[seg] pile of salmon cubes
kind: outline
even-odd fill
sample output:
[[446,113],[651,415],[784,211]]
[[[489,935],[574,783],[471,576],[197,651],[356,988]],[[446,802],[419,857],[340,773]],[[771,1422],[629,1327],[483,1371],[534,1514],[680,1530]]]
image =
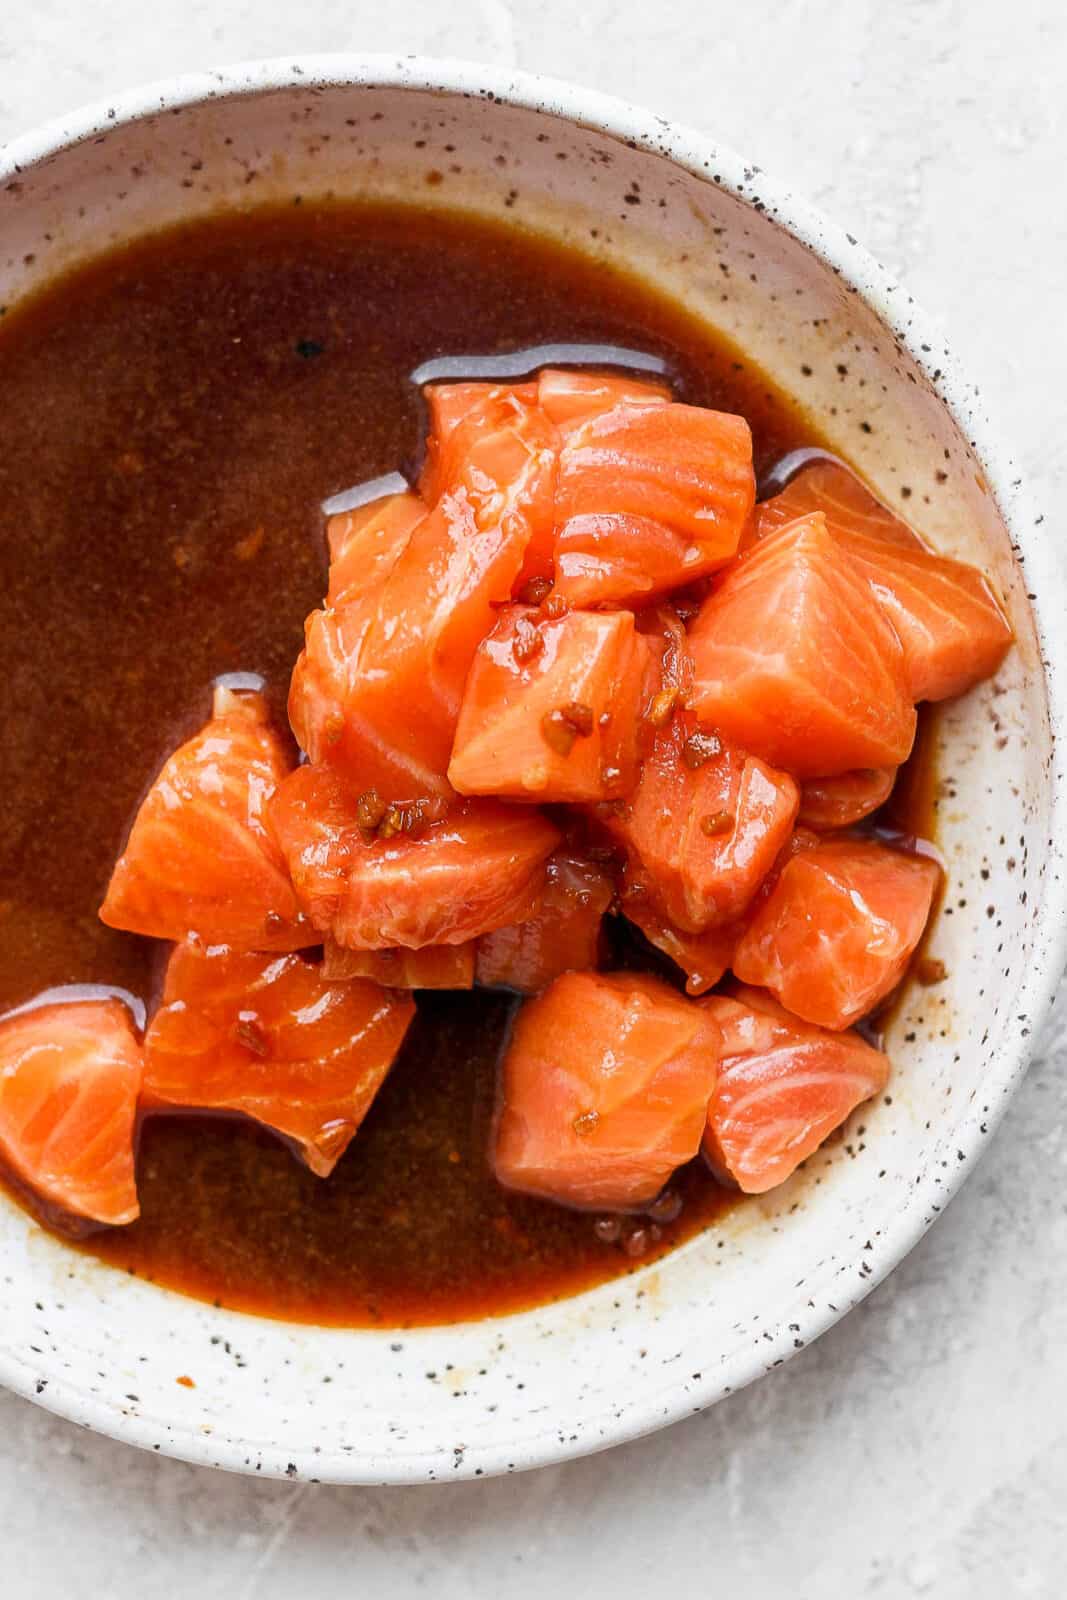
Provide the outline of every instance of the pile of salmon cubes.
[[[100,1222],[136,1216],[132,1131],[137,1106],[241,1111],[277,1130],[324,1177],[347,1146],[396,1055],[421,988],[504,987],[525,995],[504,1054],[492,1162],[502,1184],[565,1204],[608,1210],[647,1208],[677,1168],[703,1151],[721,1180],[753,1193],[780,1184],[889,1073],[886,1057],[852,1029],[897,986],[926,926],[941,875],[934,853],[871,826],[915,740],[916,702],[958,695],[999,666],[1012,634],[982,574],[932,552],[836,460],[814,458],[772,499],[756,504],[751,437],[744,418],[676,403],[661,385],[582,371],[546,371],[522,385],[462,383],[427,388],[431,432],[418,488],[331,519],[329,589],[293,673],[288,713],[305,760],[295,767],[260,694],[219,687],[209,724],[169,759],[142,805],[100,911],[107,924],[173,943],[162,1001],[141,1044],[115,1001],[83,1002],[81,1042],[53,1054],[97,1086],[122,1131],[120,1155],[104,1170],[66,1154],[70,1171],[46,1170],[31,1117],[1,1117],[5,1154],[54,1200]],[[608,969],[605,919],[626,918],[678,979]],[[0,1027],[0,1072],[58,1033],[53,1005]]]

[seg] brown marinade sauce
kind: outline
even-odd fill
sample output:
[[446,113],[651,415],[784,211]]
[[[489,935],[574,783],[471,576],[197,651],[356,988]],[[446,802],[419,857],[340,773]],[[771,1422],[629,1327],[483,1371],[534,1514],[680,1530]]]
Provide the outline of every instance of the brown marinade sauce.
[[[280,725],[304,617],[320,600],[325,581],[324,500],[356,483],[417,464],[425,419],[411,373],[431,358],[493,355],[545,344],[612,344],[662,358],[679,399],[743,413],[752,425],[760,474],[789,450],[821,443],[817,429],[732,346],[644,285],[517,230],[411,210],[342,205],[290,207],[224,216],[148,238],[79,268],[0,320],[0,667],[5,688],[0,770],[0,1012],[55,984],[117,984],[151,1004],[158,984],[161,947],[105,928],[95,914],[136,805],[167,753],[205,719],[214,677],[240,670],[266,679]],[[129,1228],[94,1234],[78,1247],[171,1288],[261,1314],[345,1325],[406,1325],[496,1314],[566,1295],[635,1267],[623,1244],[642,1219],[624,1221],[621,1242],[604,1242],[591,1217],[502,1191],[486,1164],[497,1056],[515,1003],[502,994],[420,995],[418,1018],[360,1133],[328,1182],[313,1178],[278,1140],[240,1119],[151,1116],[141,1127],[138,1173],[142,1218]],[[675,1180],[684,1208],[640,1258],[645,1261],[707,1225],[735,1202],[696,1162]],[[617,951],[620,962],[653,964],[632,945]]]

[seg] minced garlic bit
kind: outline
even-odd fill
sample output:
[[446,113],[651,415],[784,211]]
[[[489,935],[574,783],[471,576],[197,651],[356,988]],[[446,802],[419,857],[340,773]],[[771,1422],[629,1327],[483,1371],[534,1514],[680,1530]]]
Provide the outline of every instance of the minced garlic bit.
[[573,701],[544,715],[541,722],[542,738],[556,753],[566,756],[570,754],[577,737],[589,737],[593,733],[595,720],[592,708],[580,702]]
[[648,720],[653,726],[658,728],[664,725],[672,715],[679,698],[679,689],[675,687],[667,687],[658,692],[652,701],[647,716]]
[[724,809],[701,817],[700,827],[703,834],[709,837],[716,837],[732,831],[734,819],[731,813]]
[[376,831],[388,808],[376,789],[371,788],[359,796],[356,805],[356,815],[359,826],[369,832]]
[[385,840],[400,834],[415,835],[421,833],[433,821],[439,818],[440,807],[430,800],[418,800],[389,804],[373,788],[361,794],[356,804],[357,822],[364,833]]
[[521,617],[516,621],[512,650],[516,662],[522,664],[536,657],[544,649],[544,638],[537,626],[526,617]]
[[588,737],[592,734],[594,726],[594,714],[591,707],[581,702],[572,701],[567,703],[561,708],[563,716],[574,728],[579,737]]
[[270,1040],[264,1027],[256,1012],[240,1011],[233,1029],[234,1035],[238,1042],[259,1057],[266,1057],[270,1052]]
[[722,747],[719,739],[714,733],[696,730],[684,741],[681,751],[681,757],[686,766],[692,769],[696,769],[702,766],[710,759],[720,753]]
[[563,756],[569,756],[577,735],[576,729],[564,717],[561,711],[557,709],[545,714],[541,721],[542,737],[554,752]]
[[546,600],[552,589],[552,581],[543,577],[536,577],[529,580],[519,593],[518,598],[520,602],[538,607]]

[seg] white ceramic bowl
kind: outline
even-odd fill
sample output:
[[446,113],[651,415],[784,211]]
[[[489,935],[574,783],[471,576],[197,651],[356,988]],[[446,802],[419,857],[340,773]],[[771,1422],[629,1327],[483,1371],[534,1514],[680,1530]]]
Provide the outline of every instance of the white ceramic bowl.
[[75,1421],[142,1446],[237,1470],[347,1482],[410,1482],[508,1471],[605,1447],[704,1407],[786,1359],[849,1309],[907,1252],[967,1175],[1021,1076],[1065,958],[1067,802],[1063,761],[1066,599],[1047,534],[940,334],[856,242],[709,138],[590,92],[478,65],[330,56],[264,64],[152,86],[22,138],[0,155],[0,304],[11,304],[58,269],[108,244],[182,218],[295,194],[380,195],[504,216],[633,266],[728,332],[787,389],[800,391],[838,446],[943,549],[981,563],[1006,593],[1019,642],[1000,675],[950,711],[944,725],[940,835],[951,882],[932,945],[950,973],[944,985],[910,993],[888,1041],[896,1066],[890,1101],[861,1110],[846,1141],[819,1155],[795,1180],[659,1263],[574,1299],[519,1316],[410,1332],[329,1330],[247,1318],[157,1289],[73,1253],[0,1201],[0,1381]]

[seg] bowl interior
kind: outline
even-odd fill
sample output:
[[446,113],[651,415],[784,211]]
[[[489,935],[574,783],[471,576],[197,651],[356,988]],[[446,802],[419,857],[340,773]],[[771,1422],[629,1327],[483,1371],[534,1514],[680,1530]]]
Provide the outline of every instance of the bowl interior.
[[786,1186],[654,1266],[565,1303],[495,1321],[410,1332],[321,1330],[247,1318],[167,1293],[71,1253],[0,1200],[0,1376],[60,1411],[137,1442],[232,1467],[354,1481],[407,1480],[508,1469],[602,1445],[695,1409],[779,1362],[857,1300],[909,1245],[954,1186],[1011,1085],[998,1063],[1031,1025],[1017,994],[1034,958],[1050,832],[1049,724],[1045,682],[1026,590],[1005,523],[967,439],[937,391],[935,350],[920,367],[890,330],[894,292],[856,257],[863,297],[820,253],[826,238],[799,239],[779,224],[758,172],[693,145],[683,166],[655,147],[654,121],[634,140],[561,118],[550,93],[542,106],[410,85],[328,81],[291,74],[287,85],[149,110],[132,121],[102,117],[100,130],[0,178],[0,304],[9,306],[60,269],[117,240],[215,209],[330,195],[378,196],[505,217],[642,273],[733,337],[752,360],[808,405],[836,446],[942,550],[982,564],[1005,594],[1019,642],[1002,671],[942,718],[938,818],[950,884],[930,949],[949,971],[942,985],[909,991],[888,1040],[897,1067],[889,1098],[855,1117],[846,1136]]

